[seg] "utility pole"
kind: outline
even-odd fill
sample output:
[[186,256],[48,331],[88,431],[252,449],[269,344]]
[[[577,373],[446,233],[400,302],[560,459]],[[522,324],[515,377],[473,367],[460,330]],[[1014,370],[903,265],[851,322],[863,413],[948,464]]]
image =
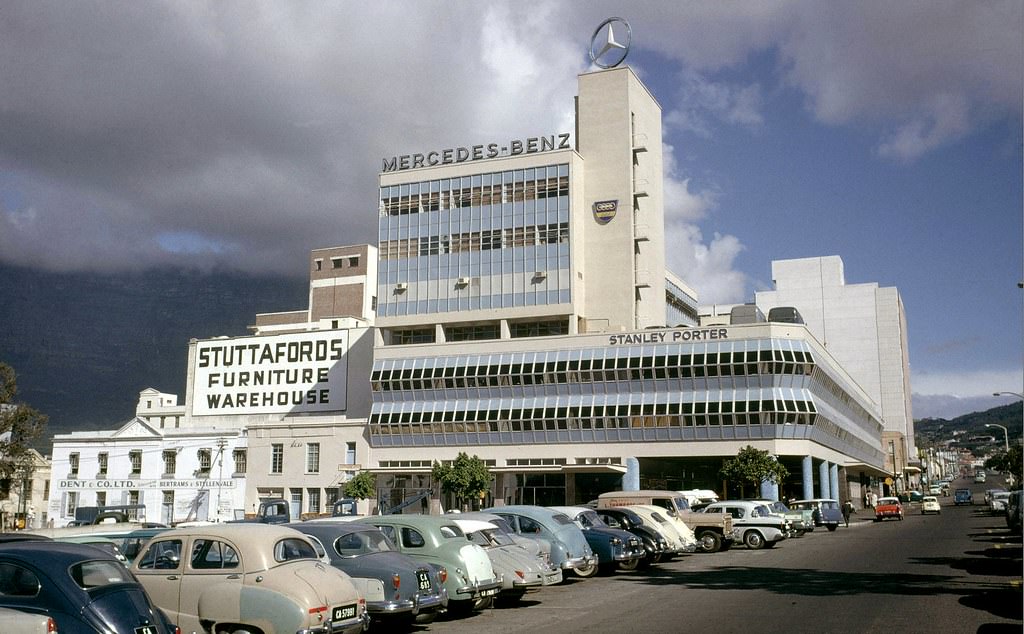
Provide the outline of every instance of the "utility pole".
[[221,498],[223,481],[224,453],[227,442],[224,438],[219,438],[217,442],[219,462],[218,492],[217,501],[217,516],[219,522],[221,518]]

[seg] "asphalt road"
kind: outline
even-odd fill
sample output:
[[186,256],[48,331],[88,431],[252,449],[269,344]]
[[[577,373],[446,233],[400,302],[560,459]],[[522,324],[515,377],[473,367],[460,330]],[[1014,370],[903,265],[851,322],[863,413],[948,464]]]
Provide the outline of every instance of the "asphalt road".
[[[690,556],[643,571],[571,581],[528,595],[518,607],[490,609],[468,618],[438,621],[415,631],[455,633],[543,632],[739,632],[757,634],[816,632],[872,633],[877,632],[977,632],[985,634],[1022,631],[1022,536],[1009,534],[1003,517],[990,515],[979,506],[954,506],[952,496],[939,498],[943,506],[941,515],[921,516],[918,504],[907,505],[906,520],[874,523],[863,510],[852,517],[850,527],[830,533],[821,528],[804,537],[787,540],[769,550],[751,551],[739,546],[723,553]],[[985,488],[1000,486],[991,480],[986,484],[953,483],[974,489],[979,504]]]

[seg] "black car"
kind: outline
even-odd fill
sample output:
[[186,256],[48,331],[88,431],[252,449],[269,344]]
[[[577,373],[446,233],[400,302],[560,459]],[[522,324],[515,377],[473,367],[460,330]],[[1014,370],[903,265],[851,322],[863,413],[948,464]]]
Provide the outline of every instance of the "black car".
[[106,634],[113,632],[132,634],[181,634],[178,630],[152,602],[136,579],[117,559],[101,550],[89,545],[45,540],[0,543],[0,606],[48,616],[53,619],[60,633]]
[[595,509],[598,516],[610,527],[628,531],[641,539],[647,555],[639,563],[639,567],[646,567],[653,563],[670,560],[675,553],[671,549],[669,543],[659,531],[646,525],[641,517],[626,507],[619,507],[608,509]]
[[403,553],[375,526],[353,522],[337,521],[311,521],[294,523],[286,525],[313,538],[322,545],[332,565],[352,577],[354,582],[361,578],[380,582],[376,589],[356,583],[366,600],[367,610],[374,619],[390,621],[428,623],[447,605],[447,596],[444,592],[436,570],[430,565]]

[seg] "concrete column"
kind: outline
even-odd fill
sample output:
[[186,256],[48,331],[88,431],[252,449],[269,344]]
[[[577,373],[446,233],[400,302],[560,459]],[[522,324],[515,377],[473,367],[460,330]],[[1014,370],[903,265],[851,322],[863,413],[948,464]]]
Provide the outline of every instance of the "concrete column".
[[819,464],[819,498],[830,498],[829,473],[829,464],[826,460]]
[[778,484],[772,480],[765,480],[761,482],[760,489],[760,494],[762,499],[766,499],[774,501],[778,501],[779,497],[779,491]]
[[626,457],[625,462],[626,472],[623,476],[623,482],[622,487],[624,491],[635,491],[639,490],[640,484],[640,474],[639,461],[634,457]]
[[840,499],[839,480],[839,468],[837,464],[831,464],[829,468],[829,477],[831,494],[829,497],[838,500]]
[[802,460],[801,470],[803,486],[803,499],[811,499],[814,497],[813,486],[813,460],[811,456],[805,456]]

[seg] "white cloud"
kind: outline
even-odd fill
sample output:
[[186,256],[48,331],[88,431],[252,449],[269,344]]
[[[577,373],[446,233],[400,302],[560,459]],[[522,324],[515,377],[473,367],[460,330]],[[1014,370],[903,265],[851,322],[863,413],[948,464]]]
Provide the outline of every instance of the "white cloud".
[[912,371],[911,384],[914,393],[924,395],[948,395],[961,398],[965,397],[990,396],[995,392],[1004,391],[1021,393],[1024,389],[1024,372],[1019,368],[1002,370],[963,370],[947,372],[924,372]]
[[676,174],[677,166],[673,148],[668,145],[663,145],[666,244],[671,245],[666,254],[667,266],[697,291],[701,304],[742,302],[748,281],[746,275],[735,269],[735,260],[744,247],[735,236],[715,234],[710,242],[705,244],[704,237],[696,223],[717,207],[718,194],[713,190],[691,191],[691,179],[681,178]]

